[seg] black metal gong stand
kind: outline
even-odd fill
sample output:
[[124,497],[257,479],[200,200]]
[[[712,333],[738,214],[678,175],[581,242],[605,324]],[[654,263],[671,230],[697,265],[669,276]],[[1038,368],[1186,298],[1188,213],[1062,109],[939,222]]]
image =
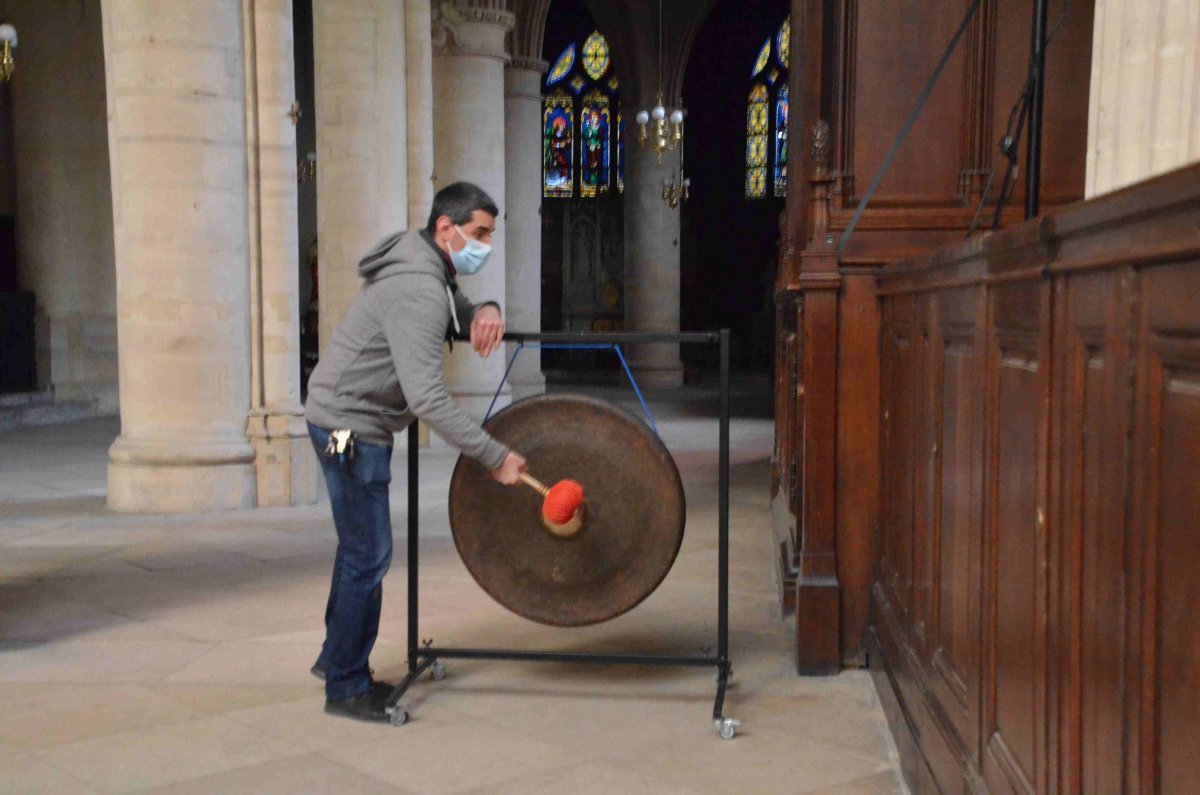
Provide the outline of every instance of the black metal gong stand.
[[713,668],[716,672],[716,692],[712,715],[721,738],[732,739],[741,722],[723,715],[726,690],[732,674],[728,643],[729,517],[729,355],[730,333],[727,328],[716,332],[669,333],[645,333],[627,332],[602,334],[548,333],[507,333],[503,339],[510,342],[567,345],[574,343],[617,345],[667,343],[718,345],[720,368],[719,408],[719,473],[717,635],[716,654],[688,656],[630,653],[581,653],[507,649],[451,648],[434,646],[431,641],[419,642],[418,581],[419,577],[418,488],[418,429],[415,421],[408,429],[408,533],[407,553],[408,601],[407,674],[392,691],[387,703],[393,725],[404,725],[409,715],[399,704],[405,693],[423,672],[430,670],[433,680],[440,681],[445,675],[444,659],[500,660],[567,663],[675,666]]

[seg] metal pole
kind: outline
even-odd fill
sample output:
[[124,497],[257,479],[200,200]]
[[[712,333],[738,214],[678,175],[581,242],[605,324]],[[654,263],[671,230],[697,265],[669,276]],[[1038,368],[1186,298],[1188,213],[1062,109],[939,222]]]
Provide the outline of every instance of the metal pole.
[[1048,0],[1034,0],[1031,52],[1033,74],[1027,146],[1025,218],[1029,219],[1038,215],[1040,202],[1040,177],[1044,87],[1044,75],[1047,23]]
[[729,565],[729,427],[730,419],[729,390],[729,365],[730,331],[723,328],[720,333],[719,463],[719,490],[718,611],[718,656],[723,666],[728,660],[728,591]]
[[408,487],[407,549],[408,587],[408,669],[410,674],[415,674],[418,663],[419,628],[418,623],[418,489],[419,485],[418,466],[419,440],[418,421],[414,419],[408,429],[407,473]]

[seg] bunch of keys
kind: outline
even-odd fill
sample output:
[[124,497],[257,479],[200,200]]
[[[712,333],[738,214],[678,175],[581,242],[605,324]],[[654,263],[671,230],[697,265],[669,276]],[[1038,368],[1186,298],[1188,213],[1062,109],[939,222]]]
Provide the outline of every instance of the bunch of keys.
[[354,436],[351,429],[340,429],[331,432],[324,454],[329,457],[337,456],[340,462],[344,464],[348,461],[352,461],[354,457]]

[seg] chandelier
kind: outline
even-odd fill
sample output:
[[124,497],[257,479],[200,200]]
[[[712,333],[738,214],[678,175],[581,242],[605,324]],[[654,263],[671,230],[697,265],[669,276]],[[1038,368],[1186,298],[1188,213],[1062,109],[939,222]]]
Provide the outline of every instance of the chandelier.
[[643,147],[650,145],[657,154],[659,162],[662,162],[663,153],[668,150],[679,150],[678,176],[674,175],[663,179],[662,198],[672,209],[689,198],[690,180],[683,175],[682,161],[683,126],[686,113],[682,108],[667,109],[664,105],[662,88],[663,68],[663,29],[662,0],[658,2],[658,91],[656,104],[651,110],[641,109],[634,115],[639,128],[639,144]]
[[650,110],[640,109],[634,118],[639,126],[639,143],[644,147],[650,141],[661,162],[664,150],[677,148],[682,143],[685,112],[680,108],[675,108],[668,111],[663,102],[663,27],[662,0],[658,2],[658,92],[656,105]]

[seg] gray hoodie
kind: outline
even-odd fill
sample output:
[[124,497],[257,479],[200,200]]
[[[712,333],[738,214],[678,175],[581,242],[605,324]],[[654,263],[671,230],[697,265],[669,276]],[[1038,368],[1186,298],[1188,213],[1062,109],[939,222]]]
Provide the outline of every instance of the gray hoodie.
[[415,417],[424,421],[447,442],[491,470],[500,467],[509,450],[486,433],[450,397],[443,375],[444,343],[456,324],[466,331],[476,310],[448,275],[447,266],[432,241],[421,232],[400,232],[383,239],[358,265],[364,282],[329,341],[309,379],[306,420],[327,430],[350,428],[367,443],[391,445],[393,432],[407,427]]

